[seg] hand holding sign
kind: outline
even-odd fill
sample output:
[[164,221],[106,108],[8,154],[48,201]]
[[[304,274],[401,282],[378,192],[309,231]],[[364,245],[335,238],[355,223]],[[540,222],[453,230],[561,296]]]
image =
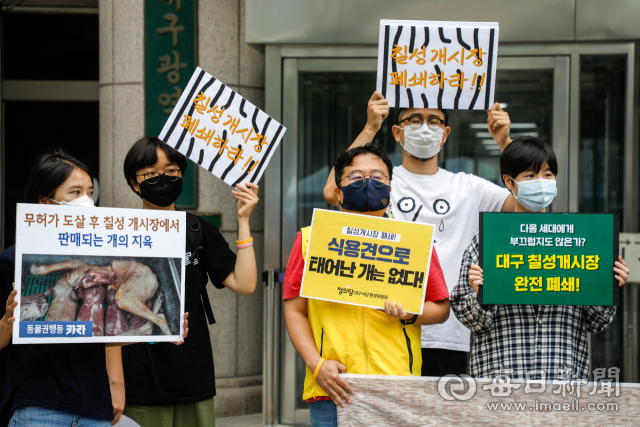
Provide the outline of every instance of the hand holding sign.
[[259,200],[258,195],[259,185],[247,181],[246,185],[238,184],[232,192],[233,196],[238,199],[237,210],[238,219],[244,219],[248,221],[250,215]]
[[626,263],[620,255],[615,263],[614,272],[617,273],[615,276],[619,283],[620,288],[625,284],[627,279],[629,275],[630,270],[626,267]]
[[483,283],[483,273],[482,268],[477,265],[473,264],[470,268],[469,273],[469,281],[471,286],[477,294],[480,287]]
[[488,130],[491,136],[497,141],[500,146],[505,145],[511,141],[509,136],[511,123],[508,113],[503,111],[499,104],[496,101],[490,110],[487,110],[488,116],[487,122],[488,124]]
[[369,101],[367,111],[367,127],[376,132],[379,130],[383,122],[389,116],[389,102],[377,91],[375,91]]

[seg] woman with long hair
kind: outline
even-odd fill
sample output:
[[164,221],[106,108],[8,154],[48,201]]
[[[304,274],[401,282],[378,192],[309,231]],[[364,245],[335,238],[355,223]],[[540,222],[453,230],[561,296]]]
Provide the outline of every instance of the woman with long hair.
[[[12,285],[15,272],[15,246],[11,246],[0,254],[0,299],[7,302],[4,308],[0,303],[0,400],[0,426],[58,426],[106,427],[120,418],[125,402],[123,373],[120,347],[107,347],[103,344],[63,344],[11,345],[13,323],[18,313],[13,313],[17,305],[17,292]],[[93,175],[86,165],[62,149],[55,149],[40,155],[36,160],[28,179],[24,202],[29,203],[93,207]]]

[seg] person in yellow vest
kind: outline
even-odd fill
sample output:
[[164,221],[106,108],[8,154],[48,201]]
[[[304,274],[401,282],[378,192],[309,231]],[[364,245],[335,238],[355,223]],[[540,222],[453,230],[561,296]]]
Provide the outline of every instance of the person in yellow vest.
[[[291,341],[307,366],[303,397],[309,404],[312,427],[337,426],[337,405],[343,406],[351,401],[349,394],[353,394],[353,390],[338,374],[343,373],[379,375],[405,375],[420,376],[422,363],[420,343],[421,325],[443,323],[449,316],[449,296],[438,258],[433,248],[427,284],[423,314],[418,316],[404,312],[401,302],[385,300],[385,310],[375,309],[299,297],[310,228],[302,228],[295,241],[286,270],[283,293],[285,322]],[[381,217],[385,217],[391,189],[392,163],[383,147],[370,143],[341,154],[334,164],[338,197],[342,211]]]

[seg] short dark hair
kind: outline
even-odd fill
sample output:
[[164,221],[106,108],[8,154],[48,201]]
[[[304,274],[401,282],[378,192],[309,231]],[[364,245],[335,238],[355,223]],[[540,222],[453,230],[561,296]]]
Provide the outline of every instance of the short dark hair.
[[336,185],[340,188],[340,181],[346,167],[352,165],[354,160],[357,156],[370,154],[381,159],[385,164],[387,166],[389,181],[391,181],[392,175],[392,163],[388,154],[384,147],[373,142],[370,142],[363,146],[353,148],[341,154],[336,160],[334,164],[334,170]]
[[144,137],[136,141],[127,153],[124,163],[124,175],[128,185],[135,192],[131,181],[136,182],[136,171],[152,165],[158,161],[157,150],[159,148],[164,151],[169,160],[177,164],[183,174],[187,168],[188,163],[184,155],[183,155],[156,137]]
[[544,141],[538,138],[527,136],[518,136],[505,149],[500,158],[500,170],[501,176],[507,175],[514,179],[519,174],[526,171],[532,171],[537,174],[546,163],[551,171],[556,177],[558,173],[557,159],[554,152],[550,146]]
[[[408,108],[399,108],[398,110],[396,124],[399,124],[401,119]],[[446,127],[448,124],[448,116],[447,111],[443,109],[438,109],[443,113],[444,117],[444,123]]]
[[53,198],[56,191],[70,176],[75,169],[79,169],[87,173],[93,182],[93,174],[87,165],[61,148],[54,148],[40,154],[35,160],[31,171],[27,179],[26,188],[24,199],[25,203],[32,203],[37,204],[44,198]]

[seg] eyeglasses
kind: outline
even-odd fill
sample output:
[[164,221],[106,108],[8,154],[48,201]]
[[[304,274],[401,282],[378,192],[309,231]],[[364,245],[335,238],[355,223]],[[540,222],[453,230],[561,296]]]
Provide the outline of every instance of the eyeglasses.
[[[398,125],[405,121],[408,121],[408,125],[415,130],[419,129],[425,122],[423,118],[419,116],[413,116],[404,119],[398,122]],[[445,120],[438,117],[430,116],[426,121],[426,122],[430,129],[435,131],[441,128],[442,125],[445,125]]]
[[372,175],[353,174],[349,176],[342,178],[341,181],[345,179],[349,179],[350,185],[357,188],[362,187],[367,179],[369,180],[374,187],[379,188],[383,187],[387,181],[388,177],[380,173],[376,173]]
[[145,181],[150,184],[155,184],[159,181],[161,176],[164,176],[165,179],[170,182],[173,182],[180,178],[180,170],[176,169],[171,169],[162,174],[155,172],[150,172],[143,174],[137,175],[135,176],[140,176],[144,177]]

